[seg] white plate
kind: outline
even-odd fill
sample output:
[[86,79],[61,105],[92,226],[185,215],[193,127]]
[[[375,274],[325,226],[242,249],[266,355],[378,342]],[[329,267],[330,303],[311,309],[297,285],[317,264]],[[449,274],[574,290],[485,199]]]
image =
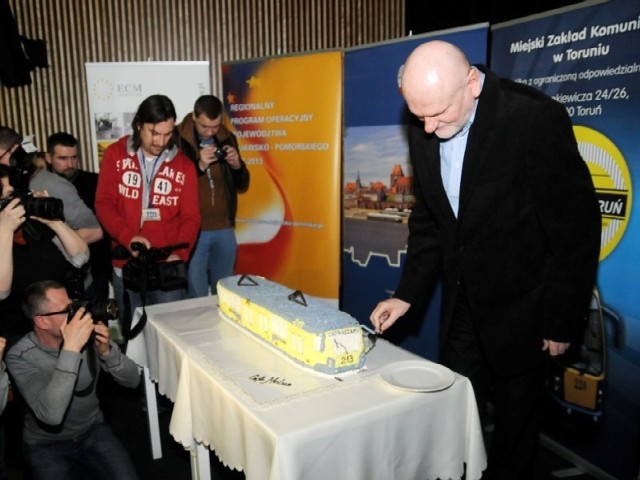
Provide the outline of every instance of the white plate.
[[381,377],[389,384],[397,388],[408,391],[421,392],[431,392],[443,390],[451,386],[455,379],[455,374],[448,368],[436,363],[418,360],[408,360],[387,365],[381,372]]

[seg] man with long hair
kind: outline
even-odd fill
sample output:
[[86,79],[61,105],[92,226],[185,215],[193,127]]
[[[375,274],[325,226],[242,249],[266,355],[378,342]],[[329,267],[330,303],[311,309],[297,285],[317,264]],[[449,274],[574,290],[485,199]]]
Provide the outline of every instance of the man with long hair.
[[[139,252],[131,245],[137,244],[147,248],[160,248],[185,243],[186,247],[172,251],[165,261],[181,260],[187,262],[200,228],[200,216],[198,202],[197,176],[193,163],[177,146],[177,133],[175,128],[176,114],[172,101],[164,95],[152,95],[141,103],[132,121],[132,135],[123,137],[106,149],[99,174],[95,203],[98,218],[111,237],[113,247],[119,246],[135,258]],[[146,304],[156,304],[183,299],[186,293],[184,288],[146,290]],[[117,298],[123,298],[124,285],[122,271],[126,259],[113,257],[113,286]],[[127,288],[132,312],[143,303],[140,292]]]

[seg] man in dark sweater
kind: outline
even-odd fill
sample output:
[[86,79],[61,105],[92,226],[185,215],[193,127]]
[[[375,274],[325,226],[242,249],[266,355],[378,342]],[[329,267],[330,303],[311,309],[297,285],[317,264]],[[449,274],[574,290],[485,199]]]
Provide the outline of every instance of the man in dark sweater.
[[[59,132],[48,136],[46,158],[49,170],[65,178],[75,186],[79,196],[95,215],[95,193],[97,188],[98,174],[79,169],[80,156],[78,140],[71,134],[64,132]],[[103,228],[103,238],[95,242],[89,242],[90,252],[90,264],[92,280],[90,295],[94,300],[107,301],[109,290],[108,283],[111,277],[111,239]]]

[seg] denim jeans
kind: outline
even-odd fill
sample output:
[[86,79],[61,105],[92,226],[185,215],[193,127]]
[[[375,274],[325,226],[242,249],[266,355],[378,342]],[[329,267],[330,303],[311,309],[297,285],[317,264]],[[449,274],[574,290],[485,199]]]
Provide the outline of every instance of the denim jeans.
[[233,275],[237,250],[237,243],[233,227],[219,230],[205,230],[201,231],[188,268],[188,297],[193,298],[207,296],[210,288],[212,294],[216,294],[216,286],[219,279]]
[[88,431],[75,439],[65,440],[55,440],[23,445],[25,458],[30,470],[32,480],[71,480],[77,478],[89,478],[93,480],[137,480],[138,476],[127,452],[108,426],[101,422],[90,427]]

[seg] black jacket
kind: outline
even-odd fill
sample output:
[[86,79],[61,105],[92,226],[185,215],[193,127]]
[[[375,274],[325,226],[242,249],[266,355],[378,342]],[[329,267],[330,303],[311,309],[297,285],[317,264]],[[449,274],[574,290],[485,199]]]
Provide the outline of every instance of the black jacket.
[[[237,194],[242,193],[248,190],[250,181],[250,174],[244,162],[240,157],[241,168],[237,170],[232,169],[227,163],[221,161],[220,165],[225,183],[225,189],[227,200],[229,220],[231,225],[235,225],[235,220],[237,212]],[[189,113],[177,127],[180,136],[179,145],[183,151],[194,163],[199,176],[205,175],[206,171],[201,170],[198,162],[199,145],[191,113]],[[239,151],[236,137],[222,124],[216,136],[216,144],[220,146],[225,145],[230,145]]]
[[579,153],[569,116],[563,106],[536,90],[499,77],[480,66],[486,75],[464,157],[458,217],[454,215],[441,180],[439,138],[425,133],[423,123],[413,116],[409,126],[409,147],[414,176],[416,203],[409,220],[408,250],[402,275],[395,296],[415,306],[424,303],[425,292],[440,276],[444,283],[441,330],[441,343],[447,338],[452,312],[460,286],[464,284],[482,347],[495,371],[507,375],[532,368],[541,362],[542,338],[562,342],[577,341],[583,333],[598,262],[601,227],[601,218],[592,180],[587,167]]

